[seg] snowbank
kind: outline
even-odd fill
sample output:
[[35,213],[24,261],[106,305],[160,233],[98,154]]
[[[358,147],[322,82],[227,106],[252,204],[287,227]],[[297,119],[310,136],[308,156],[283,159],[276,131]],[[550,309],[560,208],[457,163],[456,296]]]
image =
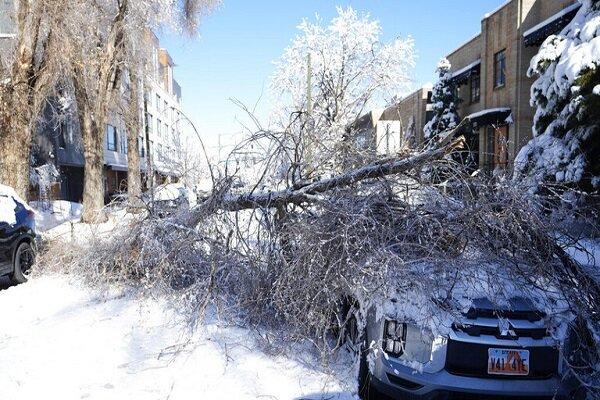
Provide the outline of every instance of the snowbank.
[[44,202],[31,202],[30,205],[37,211],[35,219],[38,231],[42,232],[47,231],[67,222],[80,220],[83,208],[82,204],[59,200],[56,201]]
[[[220,326],[216,321],[191,335],[165,300],[139,300],[124,294],[114,294],[104,299],[61,275],[35,277],[26,284],[0,291],[0,307],[3,311],[3,321],[0,325],[0,386],[3,398],[14,400],[43,398],[54,399],[125,399],[130,400],[177,399],[254,399],[261,398],[284,399],[356,399],[347,388],[353,386],[353,378],[346,384],[336,377],[319,371],[311,366],[320,364],[307,355],[305,360],[266,355],[258,349],[252,334],[246,329]],[[309,354],[305,350],[297,354]]]

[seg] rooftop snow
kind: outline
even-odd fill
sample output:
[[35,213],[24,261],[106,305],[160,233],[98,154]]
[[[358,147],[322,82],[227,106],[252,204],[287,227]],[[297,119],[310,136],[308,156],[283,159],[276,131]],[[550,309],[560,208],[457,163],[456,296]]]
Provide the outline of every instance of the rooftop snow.
[[481,110],[481,111],[468,115],[467,118],[472,119],[486,115],[491,113],[510,112],[511,110],[510,108],[504,107],[502,108],[497,108]]
[[523,33],[523,37],[529,36],[539,30],[554,22],[569,13],[581,7],[581,3],[575,3],[568,7],[567,7],[549,18],[543,21],[529,29]]
[[454,78],[468,71],[481,64],[481,59],[479,59],[474,62],[457,71],[452,74],[452,78]]

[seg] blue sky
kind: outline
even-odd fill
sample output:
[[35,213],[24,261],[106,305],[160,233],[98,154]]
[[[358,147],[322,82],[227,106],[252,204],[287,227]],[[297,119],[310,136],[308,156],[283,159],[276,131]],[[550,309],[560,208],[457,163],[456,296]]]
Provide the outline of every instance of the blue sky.
[[258,115],[266,113],[268,106],[266,98],[268,81],[273,71],[272,62],[277,59],[296,34],[296,26],[305,17],[313,19],[316,12],[327,21],[336,14],[336,6],[351,6],[360,11],[370,13],[371,17],[380,21],[385,40],[412,35],[419,56],[414,73],[414,87],[435,80],[434,69],[439,58],[479,32],[482,16],[503,4],[505,0],[342,0],[333,1],[327,0],[223,0],[223,4],[202,22],[199,38],[183,38],[160,32],[161,46],[168,49],[176,63],[175,76],[182,86],[184,112],[193,120],[209,143],[215,144],[219,134],[224,135],[223,142],[230,133],[240,132],[239,120],[244,120],[244,113],[228,99],[235,98],[252,107],[258,102]]

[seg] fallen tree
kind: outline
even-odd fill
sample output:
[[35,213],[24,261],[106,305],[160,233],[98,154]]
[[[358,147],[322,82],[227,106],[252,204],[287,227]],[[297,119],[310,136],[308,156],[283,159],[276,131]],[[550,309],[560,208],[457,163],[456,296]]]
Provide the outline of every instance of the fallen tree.
[[[41,260],[47,267],[66,268],[96,284],[114,283],[132,285],[153,294],[158,291],[175,297],[192,323],[201,323],[204,311],[211,305],[223,317],[245,325],[286,327],[286,335],[311,341],[324,353],[337,347],[340,341],[331,339],[347,322],[347,318],[337,318],[345,298],[361,299],[362,311],[382,299],[396,298],[395,312],[441,334],[452,328],[445,322],[460,320],[461,314],[450,306],[453,298],[485,296],[498,303],[506,302],[508,296],[527,296],[561,326],[571,326],[585,337],[599,337],[600,319],[597,310],[598,282],[565,252],[556,236],[568,237],[572,234],[562,226],[560,212],[573,213],[568,208],[549,213],[544,200],[531,195],[511,181],[473,176],[452,160],[451,153],[462,145],[461,130],[468,127],[468,120],[441,137],[440,141],[429,149],[374,162],[327,179],[297,183],[279,191],[251,191],[236,195],[231,192],[231,175],[217,182],[213,194],[202,201],[198,207],[162,218],[148,213],[125,219],[107,237],[100,236],[67,246],[58,242]],[[586,386],[593,388],[599,380],[600,347],[593,340],[585,342],[585,369],[577,362],[570,370]],[[444,168],[448,181],[439,183],[422,178],[423,169]]]
[[[327,179],[318,180],[313,182],[303,182],[279,191],[272,191],[250,192],[232,196],[221,192],[217,208],[228,211],[237,211],[260,208],[278,208],[290,204],[310,203],[314,200],[313,196],[335,189],[346,187],[368,179],[383,178],[387,176],[399,174],[417,169],[425,164],[442,158],[458,148],[464,146],[464,138],[457,135],[464,130],[469,121],[465,119],[458,127],[446,133],[433,149],[428,149],[406,156],[399,156],[377,161],[364,166]],[[198,218],[192,220],[192,225],[198,224]],[[200,216],[202,212],[195,213]]]

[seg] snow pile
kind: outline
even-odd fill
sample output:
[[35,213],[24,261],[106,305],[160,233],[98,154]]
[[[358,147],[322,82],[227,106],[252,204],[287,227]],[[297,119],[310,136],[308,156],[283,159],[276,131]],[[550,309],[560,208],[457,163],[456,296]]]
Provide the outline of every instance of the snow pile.
[[82,204],[60,200],[45,202],[31,202],[30,205],[37,211],[35,216],[36,228],[41,232],[47,231],[67,222],[73,222],[78,221],[81,217],[83,206]]
[[439,63],[436,70],[439,76],[438,82],[434,85],[432,93],[432,98],[434,117],[424,126],[424,135],[426,140],[430,140],[440,133],[452,129],[456,127],[460,121],[457,112],[457,100],[455,96],[455,85],[452,80],[453,75],[450,71],[451,65],[447,59],[443,58]]
[[596,0],[580,0],[582,6],[572,22],[558,35],[552,35],[545,41],[537,55],[532,59],[529,74],[539,76],[531,88],[532,106],[536,107],[533,132],[534,137],[519,153],[515,159],[515,170],[517,178],[525,178],[528,183],[535,184],[545,180],[560,183],[573,183],[589,188],[600,187],[600,145],[600,105],[597,99],[597,89],[600,79],[597,69],[600,64],[600,3]]
[[[13,400],[43,398],[137,400],[206,398],[217,400],[270,398],[285,399],[356,399],[350,388],[355,384],[348,366],[332,365],[332,369],[346,372],[347,384],[334,375],[319,371],[311,366],[320,364],[309,356],[305,360],[263,353],[250,331],[243,328],[221,326],[215,319],[200,331],[190,334],[178,315],[165,300],[138,300],[125,293],[113,293],[105,299],[60,275],[36,277],[26,284],[0,292],[0,307],[3,311],[4,322],[0,326],[0,360],[2,397]],[[296,354],[310,354],[304,349],[297,349]]]

